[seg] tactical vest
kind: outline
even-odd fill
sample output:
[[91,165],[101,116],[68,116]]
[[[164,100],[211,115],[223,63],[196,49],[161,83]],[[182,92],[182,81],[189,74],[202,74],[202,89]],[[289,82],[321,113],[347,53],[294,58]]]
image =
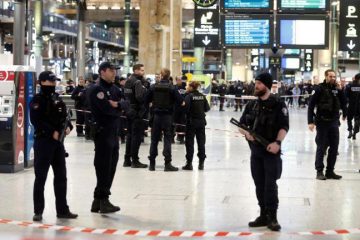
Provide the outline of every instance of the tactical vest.
[[204,101],[207,101],[204,95],[197,91],[196,91],[191,94],[191,110],[190,108],[191,117],[195,119],[204,119],[205,117],[204,105]]
[[138,101],[136,100],[135,93],[135,83],[141,80],[138,80],[134,81],[129,79],[126,83],[124,87],[124,93],[126,100],[128,100],[129,101],[131,105],[138,105]]
[[271,95],[267,101],[261,101],[257,100],[250,103],[253,105],[249,108],[251,109],[250,113],[246,118],[246,124],[251,127],[254,131],[263,137],[270,141],[275,141],[279,130],[277,118],[278,113],[279,113],[281,105],[281,100],[277,96]]
[[171,93],[171,87],[170,83],[163,83],[159,82],[161,83],[156,83],[154,87],[153,102],[153,104],[154,108],[161,109],[168,109],[172,107],[173,105],[173,99]]
[[359,108],[360,92],[360,85],[356,84],[350,84],[349,87],[350,89],[348,99],[349,97],[349,111],[353,112],[354,113],[358,113]]
[[322,121],[331,121],[335,120],[340,109],[340,103],[339,98],[332,93],[332,89],[321,84],[319,84],[321,92],[319,101],[317,105],[316,119]]
[[44,114],[46,119],[48,119],[51,125],[57,129],[55,130],[61,131],[66,120],[66,106],[64,102],[62,100],[57,94],[54,94],[48,98],[46,102],[46,107],[45,112]]

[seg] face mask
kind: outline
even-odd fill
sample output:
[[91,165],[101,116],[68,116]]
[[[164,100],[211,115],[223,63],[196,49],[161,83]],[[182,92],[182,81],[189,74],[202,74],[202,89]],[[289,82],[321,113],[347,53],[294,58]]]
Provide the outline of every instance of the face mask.
[[55,86],[43,86],[42,84],[41,88],[41,92],[45,95],[50,95],[54,93],[55,93]]

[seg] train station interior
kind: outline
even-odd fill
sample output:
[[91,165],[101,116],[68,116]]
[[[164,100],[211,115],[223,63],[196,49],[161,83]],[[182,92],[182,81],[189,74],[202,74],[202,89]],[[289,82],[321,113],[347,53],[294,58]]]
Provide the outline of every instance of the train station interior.
[[[348,121],[339,118],[339,144],[335,171],[343,179],[320,181],[316,179],[315,159],[317,149],[315,132],[308,129],[308,113],[309,101],[317,85],[324,81],[326,70],[333,68],[338,85],[345,89],[360,71],[360,1],[353,0],[34,0],[0,0],[0,239],[8,240],[167,239],[221,239],[334,240],[360,239],[360,159],[360,144],[355,135],[349,136]],[[59,219],[56,212],[52,169],[48,174],[45,189],[45,209],[40,222],[33,222],[34,150],[34,130],[29,117],[29,104],[33,95],[39,92],[38,77],[41,71],[52,71],[58,78],[56,91],[73,112],[72,123],[76,125],[74,101],[67,89],[78,85],[80,77],[91,82],[104,61],[116,65],[116,76],[126,78],[133,74],[133,66],[138,63],[144,64],[146,81],[153,85],[162,68],[170,69],[172,77],[182,79],[186,84],[197,80],[212,109],[206,113],[206,158],[203,170],[199,170],[196,144],[192,171],[181,170],[186,163],[186,148],[181,136],[185,133],[176,130],[172,148],[172,164],[180,169],[176,172],[164,172],[163,142],[160,142],[155,171],[144,168],[123,167],[126,142],[120,141],[119,160],[111,190],[111,201],[122,209],[118,212],[106,214],[90,212],[96,180],[94,164],[94,142],[73,130],[65,139],[67,178],[67,200],[71,211],[79,215],[77,219]],[[255,77],[264,72],[270,73],[274,79],[270,91],[285,102],[288,110],[290,129],[281,144],[282,174],[278,182],[279,207],[276,215],[282,230],[271,232],[267,227],[253,228],[247,225],[260,214],[250,163],[251,150],[247,141],[237,126],[230,123],[231,118],[239,120],[244,112],[245,105],[254,98]],[[145,130],[139,153],[140,161],[147,164],[151,139],[151,127]],[[230,90],[241,86],[242,93],[238,95]],[[222,85],[227,90],[222,94],[218,92]]]

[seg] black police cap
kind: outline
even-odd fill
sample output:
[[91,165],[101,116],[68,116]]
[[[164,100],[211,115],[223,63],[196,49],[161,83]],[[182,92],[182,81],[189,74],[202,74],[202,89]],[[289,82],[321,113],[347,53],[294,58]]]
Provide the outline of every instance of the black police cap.
[[39,81],[47,81],[45,80],[52,81],[60,81],[60,79],[56,77],[56,76],[53,72],[49,71],[44,71],[42,72],[41,72],[38,78]]
[[106,69],[120,69],[120,68],[109,62],[104,62],[102,63],[101,63],[98,70],[99,74],[100,74],[101,71],[106,71]]

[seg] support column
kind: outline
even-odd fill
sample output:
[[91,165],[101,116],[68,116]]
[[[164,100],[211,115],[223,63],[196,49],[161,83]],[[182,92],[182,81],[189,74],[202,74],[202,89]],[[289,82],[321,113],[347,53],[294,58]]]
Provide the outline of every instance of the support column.
[[34,3],[34,25],[36,33],[36,37],[35,41],[34,50],[36,64],[35,67],[36,73],[39,74],[42,70],[43,59],[42,55],[43,43],[42,34],[43,10],[43,1],[41,0],[36,0]]
[[53,54],[53,40],[51,39],[49,39],[48,44],[48,58],[51,59],[54,57]]
[[16,43],[16,47],[13,48],[13,64],[16,65],[22,65],[24,64],[25,32],[25,2],[22,0],[18,0],[14,2],[15,6],[14,19],[14,29],[13,27],[14,35],[14,43]]
[[194,73],[195,75],[199,75],[203,74],[203,68],[204,68],[203,64],[205,48],[196,47],[198,48],[194,48],[194,57],[196,58],[196,62],[194,64]]
[[123,73],[127,75],[130,71],[130,41],[131,37],[130,30],[131,9],[131,0],[125,0],[125,30],[124,49],[125,53],[124,60],[124,69]]
[[332,5],[331,8],[331,40],[330,38],[331,46],[331,65],[333,70],[337,73],[338,71],[338,22],[337,5]]
[[77,18],[78,22],[78,26],[77,45],[77,77],[81,76],[85,76],[85,39],[86,41],[85,34],[86,29],[85,18],[86,4],[84,0],[80,0],[78,4],[78,14]]
[[169,68],[172,72],[173,76],[181,74],[181,48],[182,4],[182,0],[140,0],[140,13],[139,20],[140,24],[139,29],[139,61],[145,65],[146,73],[153,74],[157,72],[163,67]]
[[227,49],[226,52],[226,79],[227,81],[232,80],[232,70],[233,66],[231,65],[233,65],[232,56],[232,51],[231,49]]

